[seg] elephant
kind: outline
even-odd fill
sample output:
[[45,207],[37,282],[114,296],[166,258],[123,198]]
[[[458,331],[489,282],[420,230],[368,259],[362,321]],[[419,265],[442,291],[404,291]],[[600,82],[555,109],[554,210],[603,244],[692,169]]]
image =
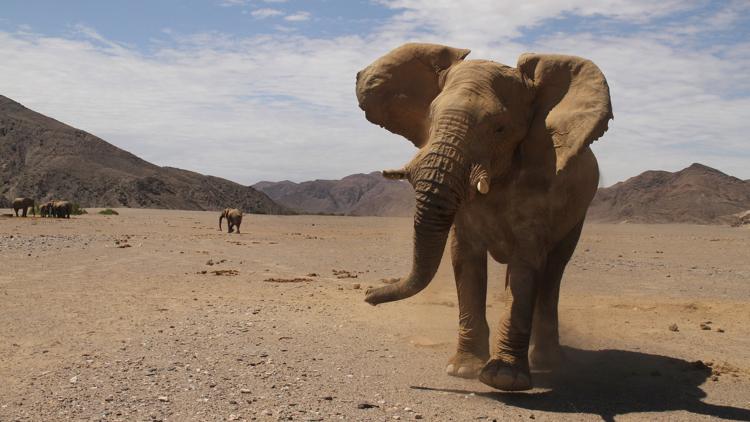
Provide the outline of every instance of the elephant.
[[52,201],[52,213],[55,217],[60,218],[69,218],[72,211],[72,203],[64,200],[58,201]]
[[243,214],[239,209],[233,208],[224,209],[219,218],[219,230],[222,230],[221,223],[222,225],[222,219],[226,218],[228,227],[228,233],[232,233],[236,225],[237,234],[240,234],[240,227],[242,220]]
[[[457,351],[444,368],[449,375],[479,380],[496,389],[510,391],[532,389],[531,369],[552,369],[563,360],[558,331],[559,290],[563,272],[577,245],[587,209],[597,189],[599,176],[598,163],[589,145],[607,131],[609,119],[613,119],[609,88],[604,75],[592,61],[572,56],[528,53],[521,55],[515,68],[485,60],[465,60],[470,50],[432,44],[409,43],[394,49],[356,74],[356,96],[367,120],[409,140],[419,149],[415,157],[401,169],[382,171],[385,178],[409,180],[415,191],[416,205],[414,217],[413,258],[411,272],[396,283],[366,290],[365,301],[372,305],[409,298],[427,287],[437,272],[450,232],[452,261],[459,305],[459,330]],[[505,278],[505,304],[492,349],[489,344],[489,329],[486,318],[487,256],[507,266]]]
[[39,208],[41,217],[52,217],[53,215],[53,201],[48,201],[40,206]]
[[22,212],[22,217],[27,217],[27,211],[30,207],[32,215],[36,216],[35,209],[35,202],[33,199],[24,197],[14,198],[12,205],[16,218],[20,209]]

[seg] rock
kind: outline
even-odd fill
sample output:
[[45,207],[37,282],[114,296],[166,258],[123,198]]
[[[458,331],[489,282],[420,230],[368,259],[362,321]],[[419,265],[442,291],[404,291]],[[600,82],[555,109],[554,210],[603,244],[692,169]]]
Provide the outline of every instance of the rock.
[[240,417],[234,414],[230,414],[228,417],[228,420],[231,421],[236,421],[240,419]]
[[674,323],[669,326],[669,330],[673,332],[678,332],[679,330],[678,325]]
[[380,406],[365,402],[361,402],[357,404],[357,408],[360,409],[365,409],[376,408]]
[[723,333],[726,331],[722,328],[717,328],[717,330],[715,330],[719,333]]
[[423,419],[423,416],[420,414],[415,414],[414,417],[415,419],[419,420]]
[[240,388],[240,393],[243,394],[247,394],[251,393],[251,390],[246,388],[242,388],[241,390]]
[[74,376],[70,378],[69,382],[73,384],[77,383],[78,381],[78,376]]
[[159,396],[158,399],[159,401],[164,402],[169,402],[169,398],[166,396]]
[[361,287],[360,283],[356,283],[352,285],[352,289],[357,290],[361,288]]
[[708,324],[704,323],[701,323],[700,326],[701,330],[711,330],[711,328]]

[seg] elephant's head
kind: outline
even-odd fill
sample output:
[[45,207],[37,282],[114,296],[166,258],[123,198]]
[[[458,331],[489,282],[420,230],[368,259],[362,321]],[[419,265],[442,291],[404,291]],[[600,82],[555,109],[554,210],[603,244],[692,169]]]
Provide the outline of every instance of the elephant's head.
[[548,163],[545,168],[537,167],[536,172],[547,172],[552,176],[563,170],[573,157],[606,131],[608,121],[612,116],[608,87],[604,76],[592,62],[578,57],[553,55],[527,54],[521,56],[516,69],[482,59],[464,61],[470,50],[431,44],[405,44],[382,57],[357,74],[356,92],[359,103],[368,120],[410,140],[420,151],[403,169],[384,171],[385,177],[409,180],[415,189],[416,200],[413,268],[408,276],[397,283],[367,291],[366,302],[376,304],[410,297],[427,286],[437,271],[455,214],[461,205],[491,191],[493,183],[507,177],[520,151],[525,152],[524,163]]

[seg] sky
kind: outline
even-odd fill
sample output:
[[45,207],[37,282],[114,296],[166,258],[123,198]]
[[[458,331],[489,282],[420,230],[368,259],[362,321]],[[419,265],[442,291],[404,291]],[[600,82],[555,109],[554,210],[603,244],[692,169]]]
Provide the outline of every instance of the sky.
[[411,143],[366,121],[354,94],[356,72],[404,42],[430,42],[473,50],[468,59],[489,59],[512,66],[523,52],[570,54],[592,59],[601,69],[609,82],[615,118],[606,134],[592,146],[599,161],[603,187],[653,169],[676,171],[698,161],[745,180],[750,177],[750,1],[666,0],[482,0],[466,1],[442,0],[0,0],[0,93],[34,110],[94,134],[155,164],[182,168],[222,177],[247,185],[260,181],[331,179],[403,165],[416,153]]

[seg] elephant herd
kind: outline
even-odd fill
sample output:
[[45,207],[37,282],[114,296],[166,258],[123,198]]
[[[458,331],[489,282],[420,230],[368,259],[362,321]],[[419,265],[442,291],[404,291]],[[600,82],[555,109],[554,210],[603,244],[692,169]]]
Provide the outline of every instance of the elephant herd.
[[[73,208],[73,206],[71,202],[64,200],[53,200],[42,204],[39,208],[40,217],[46,217],[69,218]],[[17,198],[11,203],[16,217],[19,217],[19,211],[21,211],[21,216],[26,218],[29,208],[31,211],[32,215],[36,215],[35,207],[36,205],[34,199],[22,197],[21,198]]]

